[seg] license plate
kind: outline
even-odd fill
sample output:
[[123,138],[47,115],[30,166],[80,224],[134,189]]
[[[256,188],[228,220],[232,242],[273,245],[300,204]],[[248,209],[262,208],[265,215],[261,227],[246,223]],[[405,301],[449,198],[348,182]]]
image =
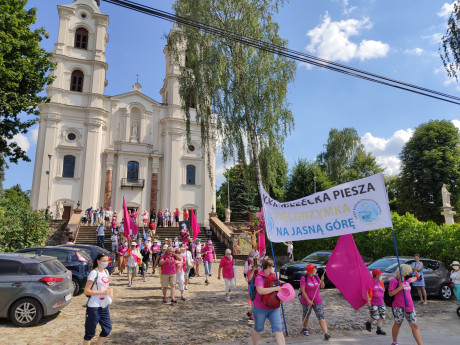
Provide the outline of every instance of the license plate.
[[65,301],[67,301],[71,299],[72,298],[72,294],[69,294],[65,296]]
[[280,277],[281,279],[286,280],[288,279],[288,276],[284,275],[281,274]]

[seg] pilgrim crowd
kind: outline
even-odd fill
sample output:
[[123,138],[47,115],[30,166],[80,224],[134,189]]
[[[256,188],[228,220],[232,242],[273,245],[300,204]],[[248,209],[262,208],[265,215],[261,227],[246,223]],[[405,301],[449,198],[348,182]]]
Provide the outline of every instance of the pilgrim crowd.
[[[193,240],[187,228],[180,229],[180,235],[174,239],[166,239],[163,243],[155,237],[155,229],[142,230],[142,236],[134,235],[129,239],[124,237],[123,223],[112,225],[112,251],[117,255],[118,271],[120,275],[126,274],[128,287],[134,284],[138,275],[145,281],[149,272],[158,272],[162,289],[162,303],[176,304],[178,299],[187,301],[186,292],[190,279],[195,276],[200,276],[200,265],[204,267],[205,285],[210,283],[212,265],[217,259],[213,243],[209,240],[202,244],[200,239]],[[248,284],[248,308],[247,315],[254,323],[251,335],[253,344],[258,344],[267,319],[269,322],[277,344],[285,344],[280,311],[281,303],[291,302],[296,295],[293,287],[287,283],[280,286],[276,275],[274,261],[254,248],[245,261],[243,273]],[[424,345],[417,321],[417,316],[411,294],[412,286],[416,287],[419,293],[421,303],[426,303],[426,295],[418,254],[416,260],[412,265],[401,264],[401,271],[397,270],[388,287],[388,295],[393,298],[392,309],[394,320],[391,332],[393,345],[398,345],[398,335],[404,319],[409,323],[414,339],[418,345]],[[110,277],[106,269],[109,257],[100,254],[95,260],[84,291],[89,298],[87,305],[84,344],[89,344],[95,333],[97,323],[102,327],[97,344],[102,344],[107,338],[111,330],[109,307],[113,293],[110,283]],[[307,264],[305,268],[306,275],[301,278],[298,298],[302,306],[302,315],[298,315],[301,321],[303,335],[309,336],[309,320],[313,311],[320,326],[325,340],[332,338],[328,330],[325,310],[321,296],[321,289],[325,288],[324,275],[318,276],[315,264]],[[372,273],[374,285],[368,292],[369,319],[365,323],[365,328],[371,333],[373,323],[376,322],[376,335],[386,335],[383,326],[387,313],[384,298],[385,287],[381,279],[382,271],[374,269]],[[230,294],[236,283],[237,269],[231,250],[226,248],[225,254],[219,262],[217,279],[224,281],[222,287],[225,294],[223,303],[230,302]],[[451,278],[454,292],[460,303],[460,263],[453,261]],[[293,246],[291,241],[288,245],[288,261],[293,260]],[[161,213],[162,223],[168,221]],[[174,216],[173,221],[180,222]],[[144,224],[149,222],[150,216]]]

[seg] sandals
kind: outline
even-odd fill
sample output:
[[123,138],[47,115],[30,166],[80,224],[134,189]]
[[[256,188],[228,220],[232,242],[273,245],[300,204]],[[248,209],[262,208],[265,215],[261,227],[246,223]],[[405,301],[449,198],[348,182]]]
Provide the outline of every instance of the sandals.
[[305,336],[309,336],[309,332],[307,328],[304,328],[303,327],[302,332]]

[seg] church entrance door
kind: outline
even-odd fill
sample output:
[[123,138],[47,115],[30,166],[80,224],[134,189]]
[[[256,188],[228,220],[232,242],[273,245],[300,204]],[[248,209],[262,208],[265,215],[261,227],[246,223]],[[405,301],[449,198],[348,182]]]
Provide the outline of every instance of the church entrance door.
[[71,206],[64,206],[64,210],[63,212],[62,219],[68,220],[69,218],[70,220],[71,212]]

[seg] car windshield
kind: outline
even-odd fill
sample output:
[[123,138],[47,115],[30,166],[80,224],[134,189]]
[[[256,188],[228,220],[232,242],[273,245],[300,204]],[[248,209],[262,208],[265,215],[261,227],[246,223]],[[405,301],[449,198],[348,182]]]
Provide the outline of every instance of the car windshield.
[[86,261],[90,262],[92,260],[88,252],[84,249],[80,250],[77,252],[86,259]]
[[328,261],[330,257],[331,253],[325,252],[315,252],[302,259],[303,262],[313,262],[322,263],[326,264]]
[[[369,270],[378,269],[385,272],[390,273],[391,273],[395,272],[398,266],[398,262],[396,258],[383,258],[374,262],[370,265],[368,267]],[[400,260],[400,264],[404,263],[404,260]]]

